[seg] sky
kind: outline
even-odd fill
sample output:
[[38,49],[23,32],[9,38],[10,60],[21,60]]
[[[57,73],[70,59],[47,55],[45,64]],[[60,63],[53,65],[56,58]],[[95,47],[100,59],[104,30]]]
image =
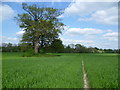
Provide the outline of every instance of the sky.
[[[64,9],[64,13],[60,16],[59,17],[66,26],[63,28],[65,28],[59,38],[64,42],[62,43],[66,45],[71,44],[81,44],[87,47],[96,47],[104,49],[109,49],[107,48],[116,49],[118,48],[118,4],[117,0],[115,1],[117,2],[112,2],[114,0],[110,0],[111,2],[108,2],[108,0],[103,0],[107,2],[97,2],[96,0],[92,0],[92,2],[85,0],[88,2],[80,2],[77,0],[73,0],[75,1],[68,0],[67,2],[61,1],[63,0],[58,0],[58,2],[56,2],[53,0],[50,2],[43,2],[45,1],[39,2],[25,2],[29,5],[34,4],[39,4],[40,6],[51,7],[60,9]],[[24,32],[23,29],[19,28],[19,26],[17,23],[17,22],[14,17],[25,12],[22,8],[22,2],[19,1],[25,1],[23,0],[16,0],[16,2],[10,2],[13,0],[5,0],[4,2],[0,3],[0,14],[1,12],[0,19],[0,23],[2,30],[0,33],[2,41],[1,43],[19,43],[20,40]],[[82,1],[84,0],[80,0]]]

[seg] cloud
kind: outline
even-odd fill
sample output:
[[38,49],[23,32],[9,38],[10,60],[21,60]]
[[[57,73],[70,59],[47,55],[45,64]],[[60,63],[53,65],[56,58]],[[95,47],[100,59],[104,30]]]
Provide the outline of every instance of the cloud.
[[12,37],[0,36],[1,39],[2,37],[2,43],[10,43],[8,42],[12,43],[16,43],[19,42],[19,39],[15,37]]
[[111,32],[113,33],[108,33],[103,36],[107,37],[118,37],[118,33],[116,32]]
[[87,36],[96,35],[104,32],[102,31],[104,30],[90,28],[69,28],[65,33],[65,34],[72,35],[83,35]]
[[95,12],[95,11],[104,9],[112,7],[114,4],[115,3],[112,3],[108,2],[110,3],[100,2],[80,2],[74,1],[76,2],[73,2],[65,9],[64,14],[67,15],[80,15],[78,16],[89,15],[91,13]]
[[103,35],[103,38],[111,41],[118,41],[118,33],[117,32],[113,32],[111,33],[107,33]]
[[66,45],[71,44],[80,44],[90,46],[90,44],[91,44],[95,41],[89,40],[80,40],[68,39],[62,38],[60,39],[64,42],[62,43]]
[[59,16],[57,17],[59,18],[63,18],[65,16],[61,15]]
[[113,7],[105,10],[99,10],[92,14],[90,18],[85,18],[81,19],[80,17],[79,21],[94,21],[99,23],[113,25],[117,25],[118,23],[118,8],[117,7]]
[[23,31],[19,31],[15,34],[18,36],[22,36],[23,35],[25,31],[21,30]]
[[11,18],[15,16],[15,11],[9,6],[4,4],[0,4],[0,15],[1,13],[0,17],[0,21],[6,20]]
[[117,49],[118,47],[118,42],[113,42],[115,43],[111,42],[107,42],[103,41],[99,42],[99,41],[94,43],[96,44],[94,46],[99,48],[108,49]]
[[111,42],[107,42],[103,40],[104,41],[100,41],[86,40],[80,40],[68,39],[62,38],[60,39],[64,42],[62,43],[66,45],[71,44],[75,44],[73,45],[78,44],[79,44],[83,45],[87,47],[96,47],[104,49],[111,49],[109,48],[113,49],[117,49],[118,47],[118,42],[113,42],[115,43]]
[[95,21],[99,23],[114,25],[117,25],[118,15],[117,17],[118,13],[117,15],[118,12],[117,7],[117,3],[113,2],[115,3],[111,2],[78,2],[75,0],[75,2],[72,2],[65,10],[63,15],[61,16],[72,16],[74,15],[79,16],[79,19],[77,20],[82,21],[80,20],[89,21],[87,20],[91,21]]
[[[102,49],[107,48],[116,48],[119,46],[117,45],[118,39],[118,33],[116,32],[111,31],[113,30],[107,29],[109,30],[105,30],[90,28],[68,28],[66,32],[65,31],[66,37],[65,39],[65,37],[61,37],[61,40],[64,42],[62,43],[66,45],[71,44],[81,44],[88,47],[93,47],[104,48]],[[81,36],[84,35],[85,37],[86,38],[81,37],[81,39],[73,38],[74,37],[77,35]],[[68,36],[72,35],[73,36],[72,38]],[[93,35],[94,38],[91,38]],[[95,37],[94,36],[96,36],[96,39]]]

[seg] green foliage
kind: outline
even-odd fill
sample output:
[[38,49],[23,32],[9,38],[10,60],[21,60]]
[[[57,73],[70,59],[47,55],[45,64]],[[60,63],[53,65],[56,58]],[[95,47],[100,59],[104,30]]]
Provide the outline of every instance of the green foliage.
[[[47,56],[41,57],[21,57],[21,53],[3,53],[3,68],[2,66],[3,71],[2,73],[3,77],[2,80],[3,78],[2,85],[3,83],[3,88],[83,88],[83,81],[82,76],[83,78],[82,72],[81,57],[81,55],[84,61],[85,67],[85,68],[91,88],[117,88],[118,86],[118,81],[117,83],[118,77],[118,58],[117,54],[69,54],[71,53],[67,54],[60,53],[61,56],[59,57],[45,57]],[[54,55],[50,53],[49,53],[48,55]],[[53,54],[56,55],[58,54]]]
[[2,52],[0,52],[0,89],[2,89]]
[[2,43],[2,47],[1,51],[4,52],[19,52],[20,50],[20,46],[18,44],[6,43]]
[[30,57],[34,56],[34,52],[33,48],[29,48],[26,52],[23,52],[22,56],[25,57]]
[[52,42],[51,47],[52,51],[56,53],[64,52],[64,47],[61,40],[60,39],[56,39]]
[[22,52],[32,52],[30,50],[34,51],[31,49],[33,48],[31,44],[29,43],[21,43],[20,46]]
[[75,51],[75,49],[71,47],[69,46],[71,45],[69,45],[65,47],[64,50],[65,53],[74,53]]
[[[88,48],[82,45],[78,44],[74,45],[75,44],[70,44],[67,46],[65,46],[63,45],[61,40],[60,39],[57,39],[53,40],[51,44],[49,44],[45,43],[48,44],[44,47],[39,47],[39,53],[50,53],[54,52],[61,53],[61,52],[68,53],[119,53],[120,49],[100,49],[96,47],[92,48],[94,47],[88,47]],[[5,52],[26,52],[30,50],[28,49],[32,49],[34,48],[32,44],[33,43],[21,43],[17,44],[7,43],[2,43],[2,46],[0,47],[0,51]]]
[[39,53],[43,53],[41,54],[45,53],[43,49],[41,49],[40,48]]
[[34,50],[31,44],[27,43],[22,43],[20,44],[21,52],[23,52],[22,56],[25,57],[32,57],[34,54]]
[[84,61],[85,67],[86,73],[87,71],[88,78],[91,88],[118,88],[118,55],[116,54],[83,54],[80,56],[82,56]]
[[57,39],[59,35],[64,28],[63,27],[64,25],[58,17],[59,16],[63,13],[63,11],[59,9],[51,8],[49,8],[41,7],[35,4],[31,5],[26,5],[28,4],[24,3],[22,5],[23,10],[27,13],[20,14],[19,13],[17,18],[16,16],[17,21],[19,22],[19,26],[24,29],[25,33],[23,35],[21,42],[26,43],[31,43],[31,45],[33,45],[35,52],[36,53],[38,53],[39,46],[41,47],[45,47],[46,45],[48,46],[56,37]]
[[[82,75],[82,71],[81,62],[79,54],[59,54],[62,56],[50,57],[22,57],[18,54],[20,53],[3,53],[3,78],[2,85],[3,83],[3,88],[82,88],[83,86]],[[56,55],[55,53],[54,55]]]

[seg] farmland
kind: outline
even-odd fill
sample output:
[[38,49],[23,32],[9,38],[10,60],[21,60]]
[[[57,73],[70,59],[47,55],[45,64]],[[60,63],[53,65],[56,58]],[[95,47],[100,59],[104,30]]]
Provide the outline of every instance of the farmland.
[[84,62],[85,66],[86,72],[88,75],[90,86],[93,88],[117,88],[118,86],[118,80],[117,82],[118,78],[118,58],[116,54],[104,54],[106,55],[102,54],[101,55],[99,54],[91,54],[87,55],[83,55]]
[[11,54],[6,54],[4,55],[3,56],[3,88],[13,88],[11,87],[18,88],[22,87],[25,88],[60,88],[64,87],[65,88],[79,88],[83,87],[82,75],[82,71],[81,62],[79,58],[78,54],[71,54],[54,57],[20,57],[14,54],[12,58],[12,53],[10,57],[9,55]]
[[81,65],[82,60],[81,58],[82,56],[85,65],[85,69],[87,74],[89,83],[91,88],[117,88],[118,82],[117,84],[118,74],[118,61],[117,54],[74,54],[70,53],[66,54],[62,53],[57,55],[61,55],[60,56],[40,57],[23,57],[22,58],[21,53],[3,53],[3,67],[2,65],[3,73],[2,71],[3,77],[2,75],[3,79],[2,84],[3,84],[3,88],[83,88],[84,86],[83,76],[82,71],[82,63]]

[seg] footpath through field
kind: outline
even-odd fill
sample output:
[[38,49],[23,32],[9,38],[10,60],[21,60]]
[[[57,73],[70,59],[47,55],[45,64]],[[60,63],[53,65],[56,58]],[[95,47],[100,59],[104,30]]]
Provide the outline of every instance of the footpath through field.
[[84,61],[81,55],[82,65],[83,77],[84,84],[84,88],[88,90],[90,87],[88,81],[87,74],[85,70],[84,63]]

